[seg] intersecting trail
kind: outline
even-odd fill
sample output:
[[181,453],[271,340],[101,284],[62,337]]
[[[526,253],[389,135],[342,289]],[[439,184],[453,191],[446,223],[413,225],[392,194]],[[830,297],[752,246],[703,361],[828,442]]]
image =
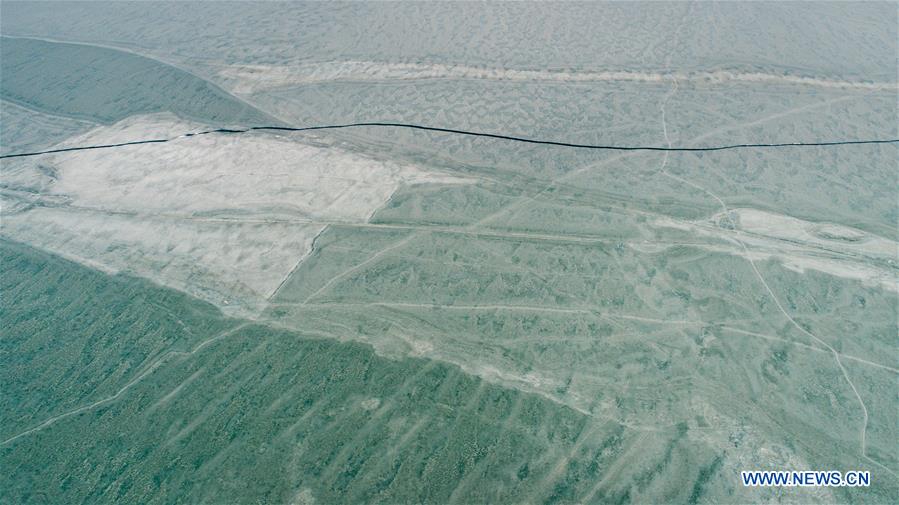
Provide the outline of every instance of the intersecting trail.
[[269,126],[257,126],[237,129],[229,128],[221,128],[185,134],[171,138],[139,140],[119,143],[69,147],[40,151],[0,155],[0,159],[26,157],[65,152],[114,148],[145,144],[153,144],[166,143],[177,139],[212,134],[239,134],[257,131],[271,131],[298,132],[368,127],[399,128],[495,139],[532,144],[583,149],[625,151],[701,152],[741,149],[839,146],[850,145],[899,143],[899,139],[839,140],[835,141],[795,142],[747,144],[736,144],[700,147],[648,146],[636,146],[585,144],[527,138],[515,136],[402,123],[382,122],[361,122],[355,123],[301,127]]
[[[735,236],[732,240],[741,247],[750,266],[780,312],[794,327],[817,343],[832,354],[838,367],[854,394],[862,410],[862,420],[860,432],[860,454],[862,458],[879,466],[895,476],[895,472],[867,455],[867,428],[869,421],[869,415],[867,407],[854,383],[851,379],[841,360],[841,354],[826,342],[797,322],[785,309],[754,261],[746,244]],[[667,170],[669,152],[665,152],[659,172],[662,175],[692,187],[712,197],[722,207],[723,215],[727,216],[730,211],[723,199],[703,186],[673,174]],[[669,100],[678,90],[678,82],[675,76],[672,80],[672,88],[663,101],[660,108],[663,134],[666,143],[670,149],[671,144],[666,117],[666,107]]]

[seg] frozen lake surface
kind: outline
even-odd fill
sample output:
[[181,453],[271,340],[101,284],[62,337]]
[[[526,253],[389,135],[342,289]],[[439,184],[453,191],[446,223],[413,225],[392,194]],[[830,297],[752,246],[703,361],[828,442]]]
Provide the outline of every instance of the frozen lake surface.
[[[379,122],[402,123],[580,144],[674,147],[898,139],[896,4],[781,3],[440,4],[218,3],[4,3],[0,27],[0,155],[157,139],[169,142],[1,159],[0,386],[0,501],[14,503],[758,503],[894,503],[899,501],[899,347],[899,179],[896,143],[682,152],[588,150],[413,129],[373,127],[297,132],[269,130],[184,136],[210,129]],[[746,488],[739,481],[740,470],[870,470],[873,484],[862,488]]]

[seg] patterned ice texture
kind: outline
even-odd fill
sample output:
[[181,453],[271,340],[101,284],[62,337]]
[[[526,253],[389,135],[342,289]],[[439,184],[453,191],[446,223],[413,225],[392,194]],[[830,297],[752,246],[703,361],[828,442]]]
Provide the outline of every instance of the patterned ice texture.
[[[0,21],[0,155],[153,139],[170,142],[0,160],[0,503],[899,503],[899,340],[899,260],[897,143],[694,152],[592,151],[384,127],[292,133],[280,131],[182,136],[219,127],[397,122],[580,143],[667,147],[897,138],[897,15],[895,3],[182,3],[2,3]],[[868,488],[743,488],[741,470],[831,470],[872,472]]]

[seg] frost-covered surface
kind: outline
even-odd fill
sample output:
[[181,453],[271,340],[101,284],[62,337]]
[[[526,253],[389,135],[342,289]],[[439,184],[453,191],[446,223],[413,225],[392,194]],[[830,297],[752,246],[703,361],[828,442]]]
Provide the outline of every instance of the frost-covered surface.
[[[162,145],[138,145],[112,151],[86,151],[44,158],[59,167],[59,178],[54,190],[70,196],[79,204],[108,210],[197,215],[239,215],[260,217],[268,215],[324,220],[365,221],[400,185],[433,182],[456,182],[462,180],[428,173],[414,166],[367,157],[330,146],[313,146],[290,137],[259,131],[250,135],[213,134],[196,137],[181,137]],[[176,137],[183,133],[201,131],[204,126],[180,122],[171,117],[140,116],[69,139],[58,147],[108,144],[132,139]]]
[[43,149],[92,128],[94,124],[69,118],[39,113],[19,106],[5,100],[0,102],[0,113],[4,119],[0,123],[0,154],[8,154]]
[[657,83],[675,79],[687,83],[691,82],[710,85],[732,82],[744,82],[764,84],[788,84],[827,88],[873,90],[890,90],[896,88],[896,82],[858,82],[833,80],[809,77],[748,72],[723,71],[684,73],[646,73],[622,71],[597,72],[593,71],[527,70],[440,64],[394,63],[383,63],[372,61],[336,61],[277,66],[253,65],[235,65],[225,67],[218,72],[218,77],[228,84],[230,89],[237,94],[253,93],[269,89],[283,88],[314,83],[340,81],[403,81],[427,79],[465,79],[537,82],[541,81],[558,82],[592,82],[613,81],[647,83]]
[[600,70],[636,70],[742,68],[817,76],[839,76],[854,80],[895,81],[896,30],[894,5],[887,3],[741,3],[736,5],[711,3],[569,3],[562,5],[543,3],[477,5],[351,4],[324,5],[314,2],[291,5],[240,3],[213,9],[202,3],[136,3],[111,7],[101,2],[82,5],[62,2],[39,5],[11,2],[5,4],[2,28],[5,34],[53,37],[123,46],[185,60],[235,64],[289,64],[340,60],[445,63],[494,68]]
[[184,133],[201,131],[205,126],[181,121],[170,115],[138,116],[70,138],[54,147],[109,144],[135,139],[172,138],[171,143],[130,146],[112,151],[83,151],[42,157],[39,161],[18,161],[8,166],[9,202],[13,210],[27,202],[35,207],[5,217],[4,235],[107,270],[134,273],[192,294],[241,314],[257,314],[287,275],[311,249],[314,238],[330,223],[365,222],[402,185],[433,183],[470,183],[464,178],[431,173],[408,164],[375,159],[330,146],[306,144],[293,138],[261,132],[246,137],[221,134],[178,138]]
[[[2,235],[82,264],[70,263],[4,240],[4,309],[12,329],[1,341],[14,366],[2,370],[12,387],[3,409],[3,501],[261,502],[614,503],[899,502],[899,406],[896,399],[899,284],[896,144],[664,153],[578,150],[394,128],[366,128],[298,133],[183,134],[219,127],[244,113],[296,126],[372,121],[402,122],[580,143],[694,147],[730,144],[897,138],[895,5],[884,3],[644,3],[594,4],[347,4],[253,3],[3,4],[2,35],[47,38],[4,47],[27,72],[0,83],[15,106],[3,104],[2,152],[165,138],[168,142],[2,161]],[[870,469],[873,486],[854,489],[750,489],[739,485],[739,470]],[[122,68],[150,71],[191,86],[130,87],[141,75],[117,78]],[[33,48],[78,56],[64,65],[34,65]],[[52,87],[29,86],[57,75]],[[57,48],[52,40],[81,43]]]
[[790,217],[752,209],[734,209],[726,214],[716,214],[708,222],[688,223],[666,219],[656,221],[659,226],[687,231],[699,237],[718,237],[731,242],[711,244],[707,247],[711,250],[741,255],[757,260],[775,259],[783,263],[786,267],[802,273],[807,267],[833,276],[856,280],[868,286],[879,286],[886,290],[899,291],[899,269],[896,262],[899,257],[899,246],[897,242],[856,229],[827,223],[813,223]]

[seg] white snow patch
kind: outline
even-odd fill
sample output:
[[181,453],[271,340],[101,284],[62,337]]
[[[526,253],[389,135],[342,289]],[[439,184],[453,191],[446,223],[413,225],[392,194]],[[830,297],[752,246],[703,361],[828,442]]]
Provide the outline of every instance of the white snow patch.
[[235,315],[254,314],[263,308],[266,299],[296,263],[298,257],[311,247],[312,239],[322,227],[309,224],[279,223],[209,222],[88,212],[73,212],[64,208],[38,208],[31,211],[5,217],[2,233],[17,240],[31,244],[108,273],[121,272],[143,277],[180,290],[210,302]]
[[[76,203],[121,211],[203,214],[279,215],[324,220],[364,220],[402,184],[433,182],[458,182],[462,179],[433,174],[411,165],[375,159],[330,147],[319,147],[301,143],[292,138],[261,132],[237,134],[214,134],[176,139],[168,143],[139,145],[106,150],[72,152],[58,155],[51,161],[59,167],[59,178],[54,192],[70,195]],[[173,137],[176,133],[203,129],[195,125],[152,117],[147,121],[140,117],[109,128],[100,128],[66,142],[71,145],[102,144],[144,138]]]
[[351,60],[347,61],[331,61],[290,65],[230,65],[218,71],[218,75],[228,84],[232,92],[238,94],[250,94],[260,91],[312,83],[335,81],[374,81],[433,79],[474,79],[520,81],[597,82],[607,81],[660,83],[669,82],[675,77],[679,82],[691,82],[699,84],[713,84],[737,82],[802,85],[826,88],[872,90],[897,90],[897,84],[892,82],[875,82],[843,81],[808,77],[748,72],[719,71],[686,73],[681,72],[663,73],[620,71],[564,71],[534,70],[482,67],[454,64],[396,63]]
[[[896,267],[899,244],[894,241],[856,229],[832,223],[814,223],[789,216],[752,209],[742,208],[730,210],[727,215],[720,213],[705,221],[687,222],[668,219],[658,219],[653,222],[655,226],[688,231],[700,237],[725,240],[713,243],[696,245],[712,251],[736,255],[755,261],[775,259],[781,262],[785,268],[802,273],[809,269],[818,271],[834,276],[858,281],[868,286],[879,286],[887,290],[899,292],[899,271]],[[735,238],[747,246],[745,250],[735,242]]]
[[59,207],[38,207],[5,217],[2,234],[109,272],[128,272],[189,293],[216,304],[224,310],[246,316],[256,315],[298,262],[309,253],[315,236],[330,222],[365,222],[402,184],[471,182],[465,179],[431,173],[412,165],[375,159],[337,148],[308,145],[295,138],[266,133],[214,134],[184,138],[181,133],[205,129],[200,125],[185,122],[166,114],[136,117],[71,138],[63,146],[106,144],[148,138],[176,138],[171,142],[65,153],[44,157],[42,163],[53,168],[58,178],[43,187],[39,198]]
[[735,219],[739,229],[750,233],[787,240],[800,241],[805,243],[846,250],[886,258],[895,258],[899,252],[899,243],[856,229],[832,223],[815,223],[788,216],[747,208],[730,210],[731,217]]

